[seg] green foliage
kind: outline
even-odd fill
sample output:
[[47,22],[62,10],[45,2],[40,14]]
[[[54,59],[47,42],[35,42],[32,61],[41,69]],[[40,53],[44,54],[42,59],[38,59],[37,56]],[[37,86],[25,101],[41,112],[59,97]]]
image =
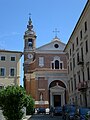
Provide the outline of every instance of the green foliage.
[[23,116],[22,108],[27,104],[25,101],[26,97],[26,93],[24,89],[22,87],[16,86],[9,86],[1,90],[0,91],[0,106],[3,112],[4,117],[5,115],[6,120],[21,120]]
[[27,103],[26,110],[26,114],[29,115],[34,113],[34,106],[35,104],[33,98],[31,96],[27,96]]

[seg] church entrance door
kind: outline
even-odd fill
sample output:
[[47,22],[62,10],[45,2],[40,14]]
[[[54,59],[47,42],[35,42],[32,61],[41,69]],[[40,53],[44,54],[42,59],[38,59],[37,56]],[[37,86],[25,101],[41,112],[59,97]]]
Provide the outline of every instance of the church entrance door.
[[65,90],[66,88],[65,84],[61,81],[57,80],[56,80],[52,82],[51,82],[49,86],[49,102],[50,106],[56,107],[59,106],[63,106],[65,104],[66,98]]
[[61,106],[61,95],[54,95],[54,107]]

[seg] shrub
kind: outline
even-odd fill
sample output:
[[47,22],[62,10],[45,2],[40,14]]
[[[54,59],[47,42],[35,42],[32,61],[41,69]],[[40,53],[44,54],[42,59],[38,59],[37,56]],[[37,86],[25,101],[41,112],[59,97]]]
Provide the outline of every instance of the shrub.
[[32,97],[31,96],[27,96],[27,103],[26,110],[26,114],[29,115],[34,113],[34,101]]
[[17,86],[9,86],[5,88],[4,87],[1,91],[0,89],[0,106],[3,112],[3,114],[6,119],[7,120],[21,120],[23,116],[24,112],[23,114],[22,109],[25,105],[26,104],[25,99],[26,94],[25,90],[21,87]]

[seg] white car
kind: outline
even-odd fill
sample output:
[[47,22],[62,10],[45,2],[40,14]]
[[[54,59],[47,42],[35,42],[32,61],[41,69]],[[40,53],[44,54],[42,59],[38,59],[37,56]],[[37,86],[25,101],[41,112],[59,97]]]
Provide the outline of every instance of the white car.
[[50,109],[48,108],[46,108],[46,114],[49,114]]

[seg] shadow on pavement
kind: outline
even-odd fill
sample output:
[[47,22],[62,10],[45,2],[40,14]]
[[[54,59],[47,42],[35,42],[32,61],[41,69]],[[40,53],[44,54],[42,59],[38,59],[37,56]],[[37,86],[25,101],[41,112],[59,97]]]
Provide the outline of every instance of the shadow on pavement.
[[27,119],[30,120],[62,120],[62,116],[55,116],[51,117],[50,115],[42,114],[34,114],[36,115],[32,115],[31,118]]

